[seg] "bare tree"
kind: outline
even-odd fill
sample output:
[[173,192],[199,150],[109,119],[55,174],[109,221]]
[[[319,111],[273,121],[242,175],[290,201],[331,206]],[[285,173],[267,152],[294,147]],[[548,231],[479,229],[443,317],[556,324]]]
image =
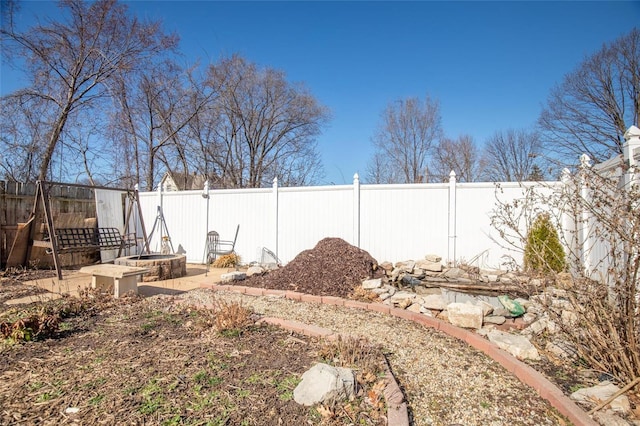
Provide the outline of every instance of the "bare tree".
[[424,181],[429,161],[436,143],[442,134],[439,102],[427,96],[423,102],[417,98],[411,98],[404,100],[399,100],[388,105],[381,116],[381,123],[374,138],[376,152],[373,158],[378,164],[369,166],[370,171],[383,167],[396,170],[392,172],[385,172],[387,177],[392,177],[396,183],[412,183]]
[[220,171],[220,184],[226,187],[259,187],[271,184],[274,177],[291,185],[311,184],[322,172],[316,149],[315,138],[328,117],[328,112],[309,92],[304,86],[287,82],[283,72],[268,68],[262,69],[238,56],[233,56],[210,68],[209,85],[220,88],[220,97],[214,108],[209,112],[216,124],[216,134],[213,142],[214,148],[210,149],[216,169]]
[[539,120],[539,124],[544,131],[546,149],[573,165],[580,155],[585,153],[598,162],[622,153],[625,132],[631,125],[640,123],[640,30],[636,28],[629,33],[621,37],[586,59],[572,72],[567,75],[562,83],[553,89]]
[[402,181],[399,173],[400,169],[395,167],[390,166],[386,158],[382,152],[375,152],[367,164],[366,169],[366,175],[365,179],[367,183],[378,184],[390,184]]
[[105,103],[96,103],[96,104],[78,111],[70,118],[56,151],[61,155],[54,155],[50,169],[66,169],[64,173],[68,181],[93,185],[109,185],[120,184],[117,174],[114,174],[111,165],[116,164],[121,161],[108,142],[105,144],[108,122],[105,118],[110,114],[109,105]]
[[473,140],[473,137],[469,135],[462,135],[455,139],[443,138],[436,148],[430,169],[431,175],[434,179],[443,182],[448,180],[451,171],[455,172],[458,181],[465,182],[471,182],[475,181],[480,177],[481,171],[480,154]]
[[[63,0],[59,2],[62,13],[60,20],[48,20],[27,30],[21,30],[16,27],[13,17],[5,18],[9,25],[0,28],[0,34],[3,40],[3,53],[7,50],[7,58],[18,58],[24,61],[32,85],[19,93],[20,97],[38,99],[46,103],[55,116],[49,124],[38,175],[39,179],[45,179],[56,147],[71,115],[106,95],[105,85],[117,75],[144,68],[154,56],[176,45],[177,37],[163,35],[158,23],[143,23],[127,15],[127,7],[112,0],[99,0],[92,2],[77,0]],[[13,13],[14,7],[8,8],[7,13]]]
[[[541,156],[542,144],[538,133],[524,130],[510,130],[497,132],[486,142],[482,158],[484,167],[483,178],[487,180],[497,182],[501,181],[516,182],[525,181],[534,171],[539,173],[541,169],[539,163],[543,161]],[[535,164],[539,167],[534,170]]]
[[170,61],[155,64],[151,71],[137,74],[136,79],[119,79],[117,88],[118,110],[113,119],[113,138],[120,141],[119,148],[122,153],[132,157],[123,173],[133,183],[137,183],[147,190],[153,190],[161,175],[165,171],[189,172],[189,164],[186,148],[187,126],[209,100],[207,88],[201,88],[203,95],[199,104],[193,104],[193,92],[196,88],[188,84],[185,70]]
[[8,96],[0,99],[0,150],[0,169],[4,178],[24,182],[34,181],[38,175],[38,170],[41,160],[48,130],[48,110],[44,102],[38,99],[18,96]]

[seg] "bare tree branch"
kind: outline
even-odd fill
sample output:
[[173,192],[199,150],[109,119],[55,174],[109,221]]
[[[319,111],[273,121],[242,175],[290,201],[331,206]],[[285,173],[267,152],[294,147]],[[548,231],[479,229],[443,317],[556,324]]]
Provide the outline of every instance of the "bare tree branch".
[[487,141],[483,154],[483,165],[484,169],[483,176],[487,181],[499,182],[503,181],[512,182],[520,182],[529,180],[535,170],[538,174],[541,169],[538,163],[544,160],[541,156],[542,145],[538,133],[521,130],[510,129],[504,132],[497,132]]
[[49,102],[56,117],[50,124],[39,172],[39,179],[45,179],[56,147],[71,115],[77,110],[105,96],[105,83],[109,82],[116,73],[125,73],[144,67],[149,59],[175,46],[177,42],[176,36],[165,36],[161,31],[158,23],[144,24],[126,14],[127,7],[112,0],[99,0],[92,2],[77,0],[64,0],[59,3],[63,18],[57,21],[50,20],[45,25],[37,25],[23,32],[19,31],[13,26],[0,28],[0,33],[11,56],[23,59],[32,82],[29,92]]
[[[372,160],[374,164],[370,164],[368,168],[369,174],[367,179],[375,181],[379,178],[391,180],[395,183],[412,183],[426,180],[427,168],[435,145],[442,133],[439,103],[427,96],[423,102],[417,98],[411,98],[404,100],[399,100],[388,105],[381,117],[381,123],[374,138],[374,143],[376,151]],[[380,171],[382,167],[396,170],[392,171]]]
[[447,138],[442,139],[436,148],[430,169],[430,173],[434,180],[445,182],[449,179],[450,172],[454,171],[459,182],[473,182],[478,180],[481,174],[480,154],[471,135],[463,135],[454,140]]
[[638,125],[640,118],[640,30],[636,28],[629,33],[621,37],[586,59],[577,69],[566,76],[563,82],[552,90],[546,105],[539,119],[539,125],[543,129],[546,148],[549,152],[563,160],[565,164],[574,164],[576,158],[585,153],[597,162],[603,161],[622,152],[625,131],[632,125]]

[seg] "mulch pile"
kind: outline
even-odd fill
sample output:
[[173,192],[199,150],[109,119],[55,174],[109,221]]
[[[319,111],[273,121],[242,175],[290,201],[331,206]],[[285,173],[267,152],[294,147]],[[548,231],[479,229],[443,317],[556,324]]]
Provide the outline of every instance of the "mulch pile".
[[346,297],[366,279],[382,276],[382,272],[376,260],[366,251],[356,247],[339,238],[325,238],[317,243],[313,249],[303,251],[284,267],[270,272],[262,276],[253,276],[242,282],[242,285],[269,289],[286,290],[321,296],[331,296]]

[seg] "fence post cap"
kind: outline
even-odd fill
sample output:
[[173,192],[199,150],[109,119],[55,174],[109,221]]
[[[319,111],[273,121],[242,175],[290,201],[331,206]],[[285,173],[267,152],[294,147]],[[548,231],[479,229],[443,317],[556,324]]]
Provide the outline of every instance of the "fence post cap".
[[628,141],[633,138],[640,138],[640,129],[634,125],[633,125],[625,132],[624,137],[626,141]]

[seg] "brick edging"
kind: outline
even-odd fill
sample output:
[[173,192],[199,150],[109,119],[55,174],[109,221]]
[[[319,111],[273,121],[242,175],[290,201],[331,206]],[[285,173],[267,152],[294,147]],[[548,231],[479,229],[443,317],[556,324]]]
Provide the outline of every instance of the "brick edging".
[[[554,384],[536,370],[501,349],[495,344],[477,334],[455,326],[447,322],[432,317],[377,303],[366,303],[330,296],[314,296],[296,292],[231,285],[201,284],[200,287],[216,290],[225,290],[250,295],[273,296],[279,296],[296,301],[336,305],[384,313],[430,327],[463,341],[472,347],[484,353],[504,367],[508,371],[516,376],[519,380],[533,389],[576,426],[600,426],[590,416],[569,398]],[[320,329],[333,334],[330,330],[315,326],[304,327],[303,323],[292,322],[303,328],[302,335],[315,329]]]
[[[387,408],[387,424],[395,426],[409,426],[408,408],[401,390],[387,364],[385,376],[386,384],[383,394]],[[258,320],[256,324],[267,324],[279,327],[286,330],[295,332],[306,336],[324,338],[329,340],[336,339],[341,335],[331,330],[321,327],[296,321],[273,317],[263,317]],[[211,288],[208,286],[201,286],[207,288]]]

